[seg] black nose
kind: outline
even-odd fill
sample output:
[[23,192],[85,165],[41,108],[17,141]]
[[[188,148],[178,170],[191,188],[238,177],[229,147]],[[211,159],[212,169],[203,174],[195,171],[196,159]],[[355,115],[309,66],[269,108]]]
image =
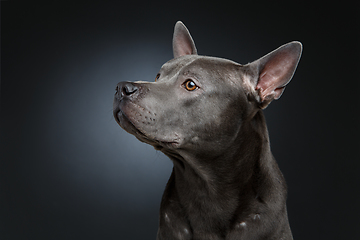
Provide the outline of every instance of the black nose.
[[133,94],[138,91],[138,87],[134,84],[130,82],[119,82],[116,88],[116,95],[121,98],[123,98],[127,96],[129,96]]

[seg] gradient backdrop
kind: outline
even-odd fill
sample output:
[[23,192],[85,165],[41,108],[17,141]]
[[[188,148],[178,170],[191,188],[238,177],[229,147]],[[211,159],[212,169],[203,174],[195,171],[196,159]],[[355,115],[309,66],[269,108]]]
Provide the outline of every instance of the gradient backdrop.
[[53,1],[1,1],[1,89],[0,176],[0,240],[111,239],[137,240],[155,239],[158,223],[158,214],[161,196],[173,165],[163,154],[140,142],[120,128],[112,118],[112,104],[116,83],[127,80],[153,80],[162,64],[172,58],[172,35],[175,22],[181,19],[190,30],[200,54],[227,58],[244,64],[253,61],[283,44],[295,40],[301,41],[304,46],[303,55],[295,75],[280,100],[272,103],[265,111],[268,123],[273,152],[286,178],[289,187],[288,208],[290,222],[295,239],[317,240],[322,239],[357,239],[359,235],[360,190],[359,92],[359,12],[355,1],[353,6],[338,1],[319,4],[315,1],[302,2],[250,1],[228,3],[224,1],[205,1],[201,3],[178,1],[163,4],[155,1]]

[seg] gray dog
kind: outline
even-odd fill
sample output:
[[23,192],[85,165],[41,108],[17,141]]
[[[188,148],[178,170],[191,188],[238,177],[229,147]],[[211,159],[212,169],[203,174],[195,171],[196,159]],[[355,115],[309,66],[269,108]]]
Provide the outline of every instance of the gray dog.
[[270,150],[268,131],[262,110],[273,100],[280,97],[286,85],[291,79],[297,66],[302,50],[301,42],[292,42],[284,45],[254,62],[244,65],[225,59],[197,55],[195,44],[187,29],[181,22],[176,22],[173,38],[173,50],[174,58],[163,65],[156,77],[155,82],[121,82],[117,85],[113,108],[114,116],[120,126],[143,142],[148,143],[164,153],[172,160],[174,165],[172,174],[168,182],[161,202],[159,230],[157,236],[158,240],[186,239],[207,240],[234,239],[238,240],[243,239],[247,240],[258,239],[287,240],[292,238],[287,215],[286,202],[287,191],[285,181]]

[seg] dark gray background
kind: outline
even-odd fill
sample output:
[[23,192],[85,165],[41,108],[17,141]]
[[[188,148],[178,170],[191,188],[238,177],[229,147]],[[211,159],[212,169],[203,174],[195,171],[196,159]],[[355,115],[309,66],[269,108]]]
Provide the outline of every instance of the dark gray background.
[[162,64],[172,58],[171,40],[175,21],[182,20],[191,32],[200,54],[223,57],[245,64],[256,59],[289,41],[298,40],[304,44],[303,55],[295,75],[280,100],[272,103],[265,111],[268,123],[273,152],[286,178],[289,187],[288,208],[290,222],[295,239],[356,239],[360,234],[359,185],[360,181],[359,128],[359,21],[357,7],[340,2],[328,1],[324,5],[314,1],[298,2],[257,1],[232,4],[222,1],[205,1],[201,4],[176,1],[163,4],[153,1],[140,2],[132,1],[58,1],[1,1],[1,60],[0,239],[12,240],[17,239],[155,239],[158,222],[158,211],[162,193],[173,166],[163,154],[140,142],[120,128],[112,118],[112,100],[117,82],[128,80],[153,80]]

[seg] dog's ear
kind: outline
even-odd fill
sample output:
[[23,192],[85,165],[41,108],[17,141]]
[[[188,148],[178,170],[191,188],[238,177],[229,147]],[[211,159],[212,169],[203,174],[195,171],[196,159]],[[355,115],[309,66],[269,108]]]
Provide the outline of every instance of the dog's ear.
[[197,51],[193,40],[188,30],[185,26],[181,21],[178,21],[175,26],[173,37],[173,50],[174,58],[175,58],[186,55],[192,55],[192,54],[196,55]]
[[283,92],[286,86],[290,81],[294,73],[301,56],[302,50],[302,43],[294,41],[284,45],[273,51],[261,58],[249,64],[251,68],[257,69],[257,82],[254,81],[254,88],[256,96],[260,103],[260,106],[263,110],[273,100],[279,99]]

